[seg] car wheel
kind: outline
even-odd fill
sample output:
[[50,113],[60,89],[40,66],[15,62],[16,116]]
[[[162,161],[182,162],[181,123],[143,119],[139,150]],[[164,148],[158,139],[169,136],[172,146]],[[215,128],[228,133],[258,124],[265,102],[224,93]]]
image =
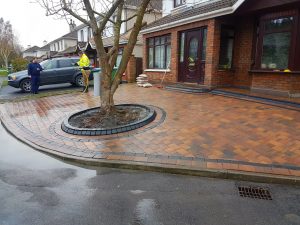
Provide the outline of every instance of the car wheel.
[[21,88],[23,92],[28,92],[26,93],[31,92],[31,83],[30,79],[24,79],[26,80],[22,80],[20,84],[20,88]]
[[75,81],[77,86],[82,87],[84,86],[84,82],[83,77],[82,75],[78,75],[78,77],[77,75]]

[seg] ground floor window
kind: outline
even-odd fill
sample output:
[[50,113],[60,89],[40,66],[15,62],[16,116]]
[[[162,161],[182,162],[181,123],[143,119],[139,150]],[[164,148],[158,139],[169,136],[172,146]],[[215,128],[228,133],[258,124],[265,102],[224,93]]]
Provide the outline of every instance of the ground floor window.
[[234,29],[230,27],[224,26],[222,26],[221,31],[220,48],[219,67],[221,69],[231,69],[232,67],[233,50],[234,40]]
[[116,65],[114,66],[119,67],[120,64],[122,59],[123,51],[124,49],[123,48],[119,48],[119,49],[116,61]]
[[165,36],[155,37],[147,39],[148,51],[148,68],[163,69],[165,69],[169,67],[171,56],[171,35],[163,35]]
[[295,49],[297,46],[297,39],[299,35],[295,32],[297,29],[297,22],[298,18],[297,13],[289,12],[277,14],[269,14],[264,16],[260,19],[260,23],[258,29],[257,51],[256,54],[255,65],[256,69],[271,70],[279,70],[292,69],[300,62],[296,62],[296,54]]

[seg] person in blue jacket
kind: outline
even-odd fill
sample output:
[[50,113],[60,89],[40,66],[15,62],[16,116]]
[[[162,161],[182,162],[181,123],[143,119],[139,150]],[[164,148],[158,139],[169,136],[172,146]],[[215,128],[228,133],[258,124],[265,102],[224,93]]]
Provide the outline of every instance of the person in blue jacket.
[[40,73],[43,69],[39,63],[37,58],[34,58],[30,64],[28,66],[28,74],[31,78],[31,92],[34,94],[38,94],[39,85],[40,81]]

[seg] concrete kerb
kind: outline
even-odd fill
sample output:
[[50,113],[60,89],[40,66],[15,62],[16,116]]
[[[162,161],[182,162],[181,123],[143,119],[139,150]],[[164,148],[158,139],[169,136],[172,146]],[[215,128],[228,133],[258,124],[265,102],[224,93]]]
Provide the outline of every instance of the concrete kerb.
[[274,175],[262,173],[258,173],[242,171],[227,170],[217,169],[198,169],[186,166],[182,166],[145,162],[119,160],[115,160],[99,159],[79,157],[66,154],[50,149],[43,147],[31,142],[26,139],[21,137],[17,137],[8,127],[3,120],[1,115],[1,123],[8,133],[10,133],[13,137],[36,150],[46,154],[61,161],[78,166],[104,167],[120,169],[140,170],[144,171],[169,173],[174,174],[196,176],[213,178],[224,179],[229,179],[243,181],[263,183],[271,183],[278,184],[293,185],[300,186],[300,178],[293,176]]

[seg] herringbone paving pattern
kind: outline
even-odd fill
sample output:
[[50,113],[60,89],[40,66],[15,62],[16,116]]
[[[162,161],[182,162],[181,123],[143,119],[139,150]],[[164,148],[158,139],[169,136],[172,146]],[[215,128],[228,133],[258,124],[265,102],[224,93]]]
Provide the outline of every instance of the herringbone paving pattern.
[[74,94],[55,96],[34,100],[1,104],[1,117],[6,127],[18,137],[40,146],[67,154],[87,158],[118,160],[164,164],[182,166],[192,168],[202,168],[245,171],[296,176],[300,176],[300,112],[295,110],[282,108],[263,104],[208,94],[187,94],[167,91],[155,88],[145,89],[126,84],[121,86],[115,96],[115,103],[140,103],[155,106],[158,114],[156,120],[145,127],[127,133],[105,136],[88,137],[69,135],[60,130],[60,124],[68,115],[74,112],[99,105],[99,97],[93,97],[92,93],[86,94]]

